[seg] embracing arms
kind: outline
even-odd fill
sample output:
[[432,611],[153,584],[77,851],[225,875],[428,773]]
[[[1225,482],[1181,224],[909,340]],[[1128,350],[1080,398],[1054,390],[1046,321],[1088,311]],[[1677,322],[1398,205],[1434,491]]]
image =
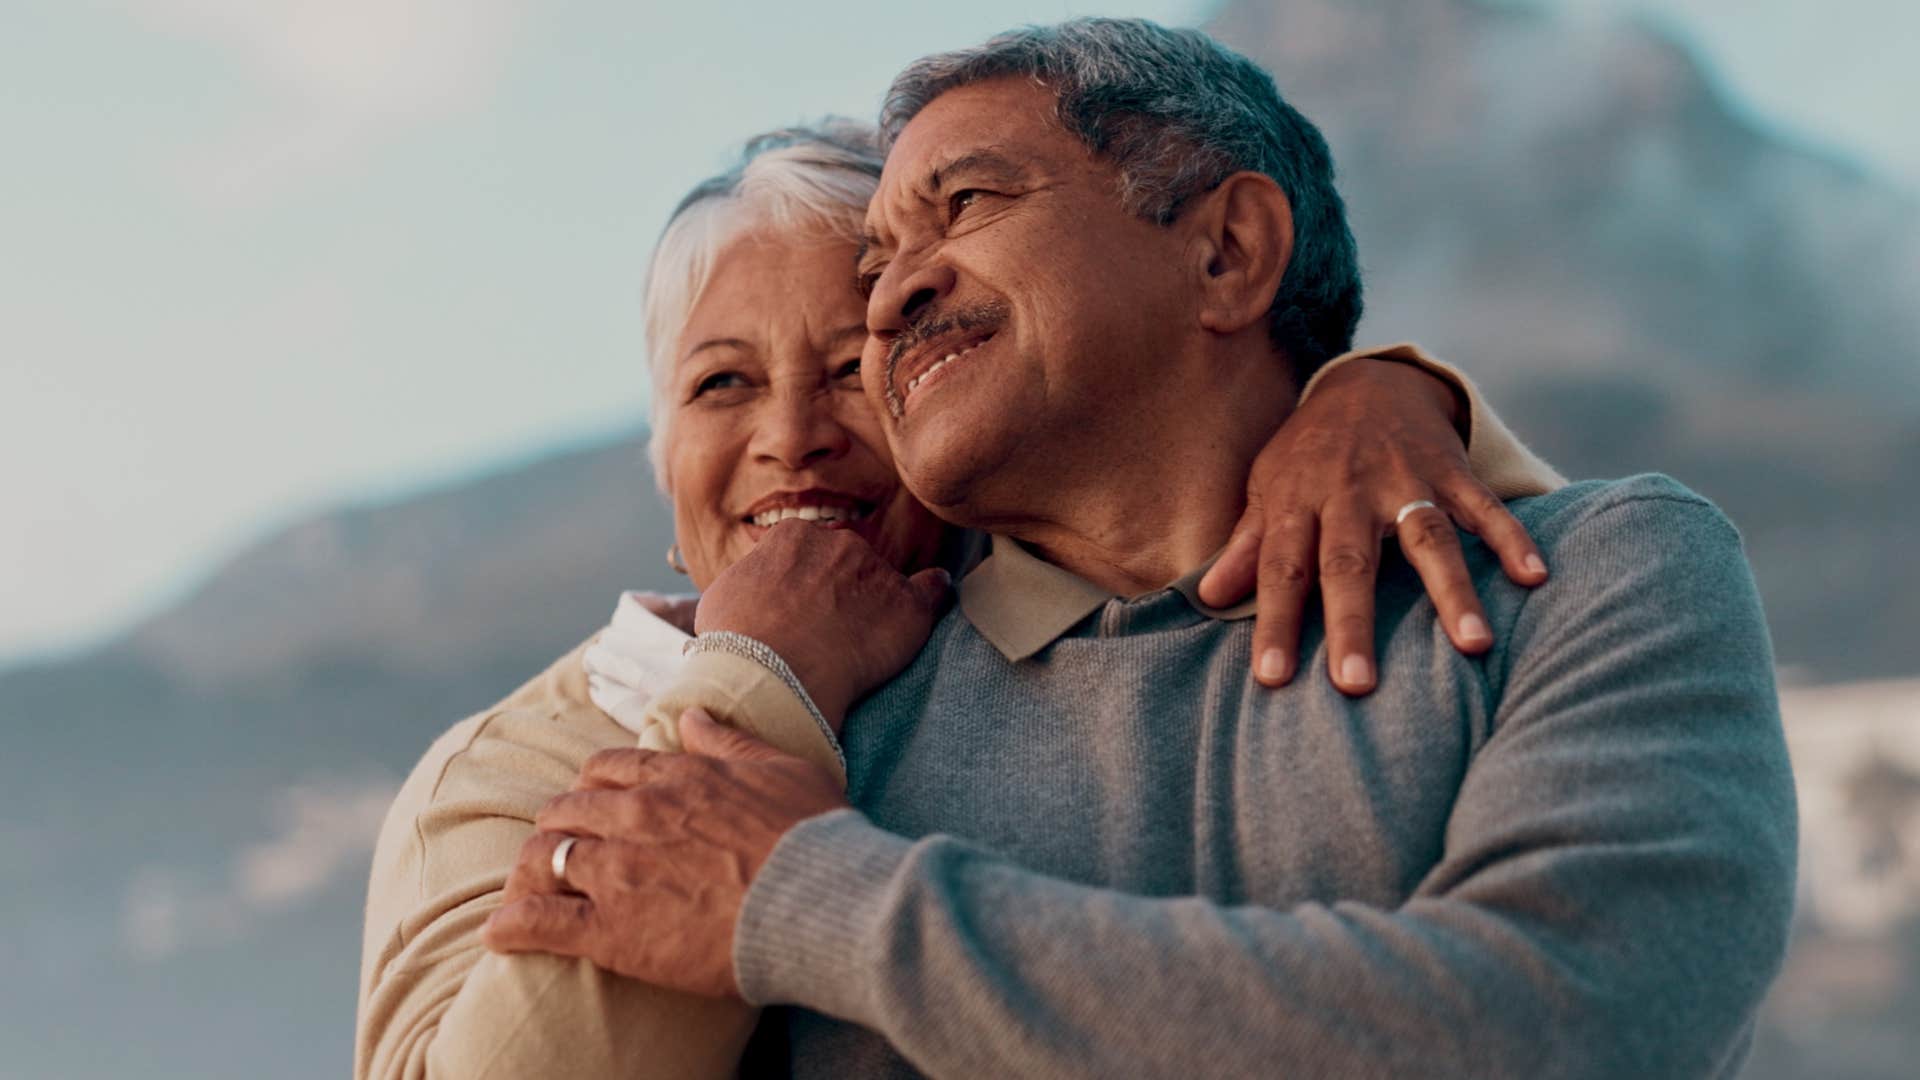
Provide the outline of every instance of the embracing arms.
[[[566,958],[484,954],[478,928],[511,894],[507,876],[542,804],[576,784],[581,766],[595,750],[633,743],[585,701],[584,688],[550,688],[520,695],[495,719],[461,725],[420,764],[383,832],[371,889],[356,1063],[358,1076],[540,1075],[545,1064],[562,1060],[570,1075],[625,1074],[626,1062],[648,1059],[658,1075],[728,1075],[754,1014],[737,1003],[689,1000]],[[1340,558],[1325,587],[1352,609],[1369,611],[1380,530],[1408,498],[1432,498],[1493,538],[1511,571],[1534,549],[1518,525],[1502,530],[1503,507],[1472,506],[1475,489],[1506,495],[1555,487],[1562,481],[1507,434],[1461,375],[1398,347],[1395,363],[1362,363],[1360,353],[1330,363],[1313,384],[1308,400],[1257,463],[1242,537],[1268,529],[1276,556],[1257,561],[1235,582],[1230,559],[1223,559],[1224,584],[1208,582],[1222,604],[1261,580],[1260,632],[1295,641],[1314,572],[1316,535],[1347,536],[1364,559]],[[653,750],[680,748],[679,711],[696,705],[833,773],[839,768],[834,746],[797,702],[750,660],[707,654],[689,662],[680,680],[651,703]],[[1343,494],[1363,485],[1376,500],[1335,506],[1323,491]],[[1342,619],[1346,632],[1370,653],[1371,627]],[[1272,462],[1326,462],[1323,470],[1276,470]],[[1455,608],[1479,602],[1452,585]],[[1455,390],[1420,370],[1438,368]],[[1305,520],[1310,531],[1285,531]]]
[[[1319,901],[1283,909],[1134,895],[1052,879],[944,835],[911,841],[813,801],[731,849],[753,881],[738,912],[674,907],[688,860],[656,867],[650,899],[608,889],[625,928],[667,925],[705,950],[662,962],[576,904],[576,918],[503,912],[495,930],[518,946],[579,953],[650,978],[735,987],[750,1002],[800,1004],[877,1030],[916,1066],[933,1074],[1159,1075],[1264,1074],[1277,1065],[1313,1075],[1730,1075],[1738,1068],[1752,1014],[1785,949],[1795,846],[1792,792],[1758,602],[1733,529],[1715,510],[1674,486],[1639,482],[1627,496],[1585,500],[1550,525],[1564,572],[1520,605],[1489,674],[1498,707],[1460,787],[1438,862],[1398,907]],[[710,757],[603,755],[599,768],[631,785],[600,799],[675,802],[701,792],[718,818],[777,820],[782,812],[761,797],[773,770],[805,768],[730,736]],[[542,812],[542,829],[578,833],[597,820],[592,801],[569,796]],[[673,846],[706,842],[655,820],[647,836]]]

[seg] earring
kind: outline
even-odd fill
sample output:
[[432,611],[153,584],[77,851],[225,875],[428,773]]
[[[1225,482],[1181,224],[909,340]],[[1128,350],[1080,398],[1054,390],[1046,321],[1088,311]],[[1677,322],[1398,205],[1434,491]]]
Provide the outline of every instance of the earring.
[[686,575],[690,572],[680,557],[677,541],[669,545],[666,554],[667,565],[679,574]]

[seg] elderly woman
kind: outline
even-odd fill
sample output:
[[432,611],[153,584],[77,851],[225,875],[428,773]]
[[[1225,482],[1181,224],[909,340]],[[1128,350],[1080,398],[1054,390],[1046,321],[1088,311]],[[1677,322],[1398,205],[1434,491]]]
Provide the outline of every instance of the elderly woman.
[[[742,1003],[667,992],[565,957],[487,952],[480,929],[512,887],[508,875],[542,805],[573,786],[584,762],[599,749],[635,745],[677,750],[681,700],[664,700],[663,686],[742,704],[737,716],[781,717],[753,730],[763,740],[844,776],[834,730],[790,709],[752,707],[787,697],[768,669],[746,658],[704,656],[696,678],[682,659],[687,608],[623,595],[610,625],[498,705],[449,729],[415,767],[388,815],[375,855],[366,922],[356,1050],[356,1076],[731,1076],[742,1069],[757,1015]],[[964,574],[975,554],[973,537],[947,529],[903,488],[859,386],[865,310],[851,278],[858,226],[882,164],[867,131],[839,126],[756,138],[739,168],[696,187],[675,212],[654,255],[645,301],[653,389],[652,462],[673,509],[677,543],[668,558],[701,588],[789,516],[855,532],[902,573]],[[1268,513],[1321,515],[1325,534],[1359,528],[1373,545],[1392,525],[1393,506],[1367,504],[1359,492],[1433,491],[1463,523],[1485,534],[1522,584],[1542,576],[1523,569],[1534,548],[1494,497],[1545,489],[1558,478],[1519,446],[1458,376],[1404,347],[1384,354],[1395,363],[1350,356],[1329,364],[1262,458],[1251,499]],[[1251,511],[1210,587],[1224,597],[1253,583],[1261,516]],[[1444,552],[1420,567],[1450,628],[1478,607]],[[1262,618],[1284,642],[1299,605],[1297,593],[1270,606],[1263,590]],[[1468,632],[1454,641],[1476,651],[1490,644]],[[1351,507],[1340,521],[1320,511],[1334,505]]]

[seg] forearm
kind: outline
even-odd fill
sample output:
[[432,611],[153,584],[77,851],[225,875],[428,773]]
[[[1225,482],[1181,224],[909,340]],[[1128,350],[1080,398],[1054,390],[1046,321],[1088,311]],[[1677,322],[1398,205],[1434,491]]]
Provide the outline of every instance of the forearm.
[[1303,402],[1355,362],[1374,360],[1404,364],[1427,373],[1449,397],[1441,400],[1459,429],[1468,452],[1469,464],[1476,478],[1502,500],[1545,493],[1566,485],[1566,479],[1540,458],[1511,431],[1464,372],[1432,356],[1414,344],[1400,344],[1377,349],[1355,350],[1327,362],[1308,383],[1300,396]]
[[586,961],[547,955],[494,955],[483,946],[480,929],[500,904],[509,872],[541,806],[570,787],[586,759],[599,750],[631,744],[631,736],[590,706],[549,701],[466,721],[436,743],[411,774],[380,834],[370,879],[354,1073],[359,1078],[633,1076],[643,1063],[648,1076],[732,1077],[757,1013],[743,1005],[670,992],[601,971]]
[[358,1075],[385,1080],[438,1080],[442,1078],[655,1077],[720,1078],[733,1076],[759,1011],[741,1003],[677,993],[601,971],[588,961],[540,954],[502,956],[479,946],[479,927],[499,902],[495,892],[437,921],[417,940],[431,958],[418,968],[391,974],[375,989],[361,1018],[366,1055]]
[[1079,886],[1028,872],[947,837],[919,841],[857,835],[873,828],[850,813],[810,824],[793,839],[814,873],[785,884],[797,897],[753,897],[743,917],[736,970],[751,1000],[801,1004],[875,1029],[918,1068],[932,1075],[1166,1076],[1267,1074],[1278,1068],[1303,1075],[1720,1075],[1734,1072],[1741,1047],[1739,1029],[1679,1032],[1671,1042],[1647,1037],[1674,990],[1605,963],[1608,944],[1573,939],[1581,931],[1517,888],[1503,902],[1423,896],[1394,911],[1353,904],[1302,904],[1284,911],[1190,899],[1147,898]]

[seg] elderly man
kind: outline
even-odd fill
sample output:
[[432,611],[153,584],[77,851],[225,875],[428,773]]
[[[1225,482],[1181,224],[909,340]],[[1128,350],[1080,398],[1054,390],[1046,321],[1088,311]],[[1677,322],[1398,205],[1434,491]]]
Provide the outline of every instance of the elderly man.
[[[1405,562],[1386,560],[1377,607],[1378,689],[1355,701],[1318,679],[1268,689],[1250,677],[1251,609],[1215,607],[1200,582],[1227,542],[1240,507],[1239,477],[1319,363],[1346,349],[1358,311],[1358,275],[1323,141],[1255,65],[1196,34],[1131,21],[1083,20],[919,61],[894,82],[883,124],[893,141],[859,272],[870,297],[864,377],[910,489],[946,520],[994,533],[993,550],[904,672],[887,670],[898,642],[862,639],[876,609],[927,602],[852,537],[788,522],[716,581],[702,600],[697,629],[733,641],[805,691],[779,707],[850,713],[843,735],[850,785],[689,712],[685,755],[610,751],[543,814],[517,899],[492,918],[491,945],[589,956],[604,967],[667,986],[784,1006],[785,1052],[796,1075],[1733,1075],[1743,1060],[1754,1010],[1781,958],[1792,897],[1795,818],[1766,634],[1736,531],[1710,504],[1665,478],[1582,484],[1512,506],[1560,572],[1531,594],[1511,586],[1478,544],[1467,554],[1497,645],[1482,657],[1455,650]],[[1443,514],[1415,503],[1400,531],[1403,544],[1458,542]],[[1309,626],[1300,652],[1326,664],[1330,633]],[[1333,551],[1327,571],[1368,553]]]

